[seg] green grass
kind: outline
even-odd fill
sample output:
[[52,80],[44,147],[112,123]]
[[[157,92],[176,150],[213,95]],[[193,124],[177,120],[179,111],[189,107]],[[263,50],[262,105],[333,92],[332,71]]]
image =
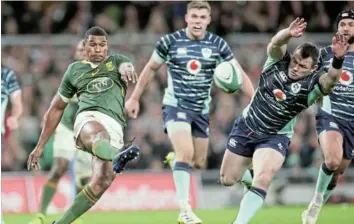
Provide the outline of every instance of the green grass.
[[[177,223],[177,211],[144,211],[140,212],[115,212],[93,213],[85,214],[82,218],[84,224],[164,224],[172,224]],[[305,208],[305,206],[299,207],[291,207],[283,206],[281,207],[265,207],[258,213],[250,223],[251,224],[301,224],[301,213]],[[354,205],[326,205],[323,209],[318,224],[354,224]],[[231,224],[237,213],[237,209],[212,210],[197,210],[196,214],[204,221],[203,224]],[[29,214],[10,214],[3,217],[6,224],[27,224],[33,216]],[[47,223],[51,223],[58,215],[48,217]]]

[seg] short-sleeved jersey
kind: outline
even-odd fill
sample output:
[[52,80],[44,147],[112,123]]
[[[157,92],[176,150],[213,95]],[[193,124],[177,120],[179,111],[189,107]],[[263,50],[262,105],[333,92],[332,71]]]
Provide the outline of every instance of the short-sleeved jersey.
[[15,74],[11,69],[2,66],[1,69],[1,109],[2,107],[1,114],[1,124],[2,132],[3,134],[5,130],[4,128],[4,124],[5,114],[9,99],[9,96],[13,93],[17,91],[20,91],[20,87]]
[[66,127],[71,130],[73,130],[76,114],[79,108],[78,104],[70,102],[65,109],[61,120],[60,122]]
[[[344,59],[342,74],[341,74],[339,82],[335,86],[332,93],[327,96],[323,97],[322,105],[321,109],[332,115],[337,118],[343,119],[349,121],[354,121],[354,52],[348,52]],[[322,71],[327,71],[330,64],[334,55],[330,45],[321,49],[320,52],[319,69]]]
[[212,79],[216,65],[222,61],[229,61],[233,59],[233,54],[229,46],[224,39],[207,31],[203,40],[192,40],[188,38],[186,28],[162,37],[157,43],[152,57],[157,61],[167,63],[168,81],[168,85],[164,94],[163,104],[166,105],[182,108],[192,112],[205,114],[209,113],[209,106],[211,99],[210,95],[212,84]]
[[111,117],[120,123],[124,128],[126,124],[126,120],[124,112],[124,106],[127,87],[127,82],[121,78],[121,75],[118,70],[121,64],[125,62],[131,62],[128,58],[122,55],[112,55],[102,62],[96,67],[86,61],[81,61],[75,62],[69,65],[67,70],[65,73],[59,88],[59,93],[63,99],[67,100],[73,97],[76,92],[79,99],[79,108],[77,113],[85,111],[99,111]]
[[299,114],[317,101],[320,97],[324,95],[319,82],[320,73],[314,73],[300,80],[291,80],[288,75],[290,62],[291,58],[288,52],[279,60],[269,57],[268,58],[264,66],[260,79],[259,87],[257,89],[250,103],[243,112],[246,124],[253,132],[260,134],[278,134],[287,135],[290,139],[293,133],[293,128]]

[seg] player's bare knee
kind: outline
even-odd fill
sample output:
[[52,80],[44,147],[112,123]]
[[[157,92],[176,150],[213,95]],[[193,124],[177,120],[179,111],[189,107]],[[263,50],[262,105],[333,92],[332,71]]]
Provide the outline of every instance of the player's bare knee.
[[327,166],[329,170],[334,171],[336,171],[340,166],[342,159],[338,157],[334,156],[332,156],[325,159],[326,166]]
[[183,151],[176,151],[176,161],[181,162],[183,162],[191,165],[192,164],[193,156],[193,150],[185,150]]
[[85,124],[81,131],[79,137],[79,142],[81,147],[81,145],[86,149],[91,149],[93,144],[99,140],[104,139],[110,139],[110,137],[107,131],[106,130],[100,123],[96,122],[87,122],[89,123]]
[[206,168],[205,161],[201,161],[203,162],[195,162],[193,165],[195,169],[205,169]]
[[221,173],[220,176],[220,183],[224,186],[233,186],[237,181],[237,179],[235,178],[233,178],[229,176],[224,173]]
[[255,174],[252,185],[258,188],[264,189],[268,189],[269,186],[273,177],[273,172],[269,171],[265,171]]
[[206,159],[204,158],[202,159],[198,159],[193,162],[193,167],[197,169],[205,169],[206,167]]

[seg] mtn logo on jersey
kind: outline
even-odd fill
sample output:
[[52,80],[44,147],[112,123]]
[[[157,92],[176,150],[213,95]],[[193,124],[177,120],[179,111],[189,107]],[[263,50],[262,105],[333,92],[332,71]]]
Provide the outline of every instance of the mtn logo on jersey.
[[340,77],[340,83],[346,85],[350,85],[353,81],[353,74],[350,72],[346,70],[343,70]]
[[273,94],[274,94],[276,100],[278,101],[282,101],[286,100],[286,96],[284,92],[278,89],[274,89],[276,90],[273,90]]
[[197,74],[200,72],[202,65],[201,67],[201,62],[197,60],[192,59],[194,60],[192,60],[188,61],[187,65],[187,69],[189,73],[196,75]]

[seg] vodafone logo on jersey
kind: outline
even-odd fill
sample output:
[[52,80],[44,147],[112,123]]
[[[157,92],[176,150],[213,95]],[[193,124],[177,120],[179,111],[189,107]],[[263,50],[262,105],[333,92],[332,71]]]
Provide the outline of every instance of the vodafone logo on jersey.
[[273,93],[274,95],[276,100],[278,101],[282,101],[286,100],[286,96],[284,92],[279,89],[275,89],[274,91],[273,89]]
[[197,60],[192,59],[194,60],[192,60],[188,61],[187,65],[187,69],[189,73],[196,75],[197,74],[200,72],[202,65],[201,67],[201,62]]
[[346,70],[343,70],[340,77],[340,83],[346,85],[350,85],[353,81],[353,74],[350,72]]

